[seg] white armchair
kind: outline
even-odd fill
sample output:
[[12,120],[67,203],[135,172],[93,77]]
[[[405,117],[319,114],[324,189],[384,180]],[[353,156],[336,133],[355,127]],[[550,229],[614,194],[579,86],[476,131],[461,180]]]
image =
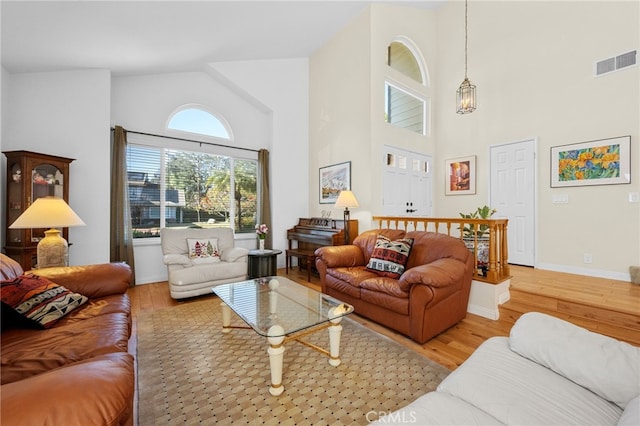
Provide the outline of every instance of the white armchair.
[[234,247],[234,234],[232,228],[162,228],[161,233],[161,243],[163,254],[163,262],[167,266],[169,287],[172,298],[177,299],[211,293],[211,288],[219,284],[247,280],[247,268],[248,250],[244,248]]

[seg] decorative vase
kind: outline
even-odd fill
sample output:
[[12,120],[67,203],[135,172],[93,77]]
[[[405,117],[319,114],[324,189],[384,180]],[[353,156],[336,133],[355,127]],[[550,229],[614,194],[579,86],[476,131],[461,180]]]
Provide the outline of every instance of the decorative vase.
[[259,239],[259,250],[264,251],[265,249],[265,239]]
[[[477,246],[478,250],[477,257],[478,268],[483,271],[488,267],[489,255],[489,236],[483,236],[478,238],[477,239]],[[465,244],[469,250],[473,253],[475,250],[476,244],[476,240],[472,237],[464,237],[463,239]]]

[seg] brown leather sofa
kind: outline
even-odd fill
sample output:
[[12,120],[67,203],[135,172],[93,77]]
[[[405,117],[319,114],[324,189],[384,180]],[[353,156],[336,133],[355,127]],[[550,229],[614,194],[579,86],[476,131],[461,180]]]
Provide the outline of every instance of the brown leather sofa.
[[[50,329],[24,328],[24,324],[10,323],[16,319],[9,316],[5,305],[2,314],[0,387],[1,409],[0,424],[6,425],[133,425],[134,377],[134,357],[127,352],[132,323],[130,301],[126,293],[132,278],[131,268],[123,263],[38,269],[33,272],[73,291],[89,297],[88,301],[57,321]],[[19,264],[0,253],[0,264],[3,280],[15,278],[23,273]]]
[[[354,306],[356,313],[401,333],[419,343],[423,343],[462,320],[466,315],[473,270],[473,256],[461,240],[442,234],[430,232],[384,229],[366,231],[355,238],[352,245],[322,247],[316,250],[316,267],[320,275],[322,292]],[[381,276],[366,269],[379,233],[391,239],[410,238],[414,240],[404,273],[397,279]]]

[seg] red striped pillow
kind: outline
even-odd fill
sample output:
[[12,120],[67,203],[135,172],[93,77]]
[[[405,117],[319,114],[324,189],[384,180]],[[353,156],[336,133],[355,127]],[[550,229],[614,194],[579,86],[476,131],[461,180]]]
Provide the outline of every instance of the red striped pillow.
[[378,235],[372,254],[366,268],[368,270],[376,273],[381,276],[385,276],[397,279],[403,274],[413,243],[413,238],[406,238],[393,241],[383,235]]
[[11,280],[5,280],[0,283],[0,297],[3,302],[19,314],[43,328],[50,328],[61,318],[88,300],[86,296],[72,292],[64,287],[54,283],[47,279],[36,275],[22,275]]

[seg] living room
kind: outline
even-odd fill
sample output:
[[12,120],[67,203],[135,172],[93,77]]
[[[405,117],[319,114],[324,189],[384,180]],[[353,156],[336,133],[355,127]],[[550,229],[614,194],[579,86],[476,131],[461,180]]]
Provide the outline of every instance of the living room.
[[[252,2],[150,3],[153,14],[139,3],[81,2],[2,2],[1,151],[26,150],[74,158],[70,171],[70,204],[87,225],[69,229],[71,266],[109,262],[110,127],[118,125],[128,130],[176,137],[166,126],[171,113],[183,105],[206,105],[230,122],[236,147],[270,150],[273,248],[286,248],[286,231],[302,217],[317,217],[329,209],[333,218],[342,219],[342,210],[319,202],[319,168],[351,161],[351,186],[360,204],[350,215],[359,221],[360,232],[375,227],[372,217],[383,214],[382,185],[383,149],[388,146],[433,157],[432,216],[453,218],[490,202],[491,147],[529,140],[535,141],[535,269],[570,273],[610,280],[630,281],[630,266],[640,266],[640,180],[633,176],[628,184],[551,187],[551,150],[555,147],[630,135],[630,173],[639,169],[640,103],[640,67],[635,65],[596,77],[595,63],[637,49],[640,42],[640,2],[634,1],[545,2],[531,1],[470,1],[468,21],[468,76],[478,89],[478,109],[470,114],[455,114],[455,93],[465,74],[464,1],[426,2]],[[225,19],[214,4],[221,4],[236,16],[251,15],[252,21],[268,12],[285,15],[288,6],[300,39],[313,17],[335,30],[312,50],[291,54],[286,45],[297,33],[271,31],[268,24],[256,24],[255,38],[264,38],[287,53],[265,57],[251,48],[247,56],[199,56],[186,48],[164,52],[168,37],[162,29],[170,21],[180,21],[178,27],[197,38],[210,33],[190,32],[184,27],[213,26],[212,19]],[[400,37],[416,45],[428,71],[429,133],[421,135],[388,125],[384,120],[384,84],[389,72],[384,59],[390,42]],[[135,276],[138,287],[168,280],[159,241],[135,243]],[[462,196],[445,195],[445,160],[475,155],[477,163],[476,193]],[[119,22],[120,35],[114,39],[122,57],[100,54],[100,31],[113,36],[107,22]],[[136,43],[136,28],[145,24],[157,35],[157,43]],[[154,64],[151,53],[177,58],[172,67]],[[255,249],[254,234],[237,236],[237,245]],[[221,37],[210,44],[234,49],[233,40]],[[6,158],[1,158],[0,186],[6,188]],[[93,49],[74,43],[83,37],[95,43]],[[2,197],[2,231],[5,227],[6,200]],[[39,52],[42,61],[30,62],[29,52]],[[123,46],[139,46],[135,54],[128,56]],[[37,45],[56,53],[44,55]],[[331,14],[345,19],[331,22]],[[270,39],[275,34],[291,38]],[[285,267],[281,255],[277,266]]]
[[[469,4],[469,77],[478,87],[478,108],[473,114],[455,115],[455,92],[464,74],[464,8],[461,2],[446,2],[433,9],[373,4],[308,57],[248,60],[201,64],[186,72],[121,75],[107,69],[86,69],[75,56],[64,69],[13,72],[2,64],[2,150],[25,149],[77,159],[71,165],[70,204],[88,226],[70,229],[70,264],[98,263],[108,259],[109,219],[108,197],[110,176],[109,126],[120,125],[126,129],[164,135],[169,114],[182,104],[198,103],[211,106],[230,122],[237,135],[235,143],[246,148],[268,148],[271,154],[273,247],[285,247],[287,230],[301,217],[319,216],[326,207],[318,202],[318,168],[351,160],[352,186],[361,206],[352,213],[363,231],[371,226],[371,216],[381,214],[380,167],[381,147],[385,144],[430,155],[434,158],[433,216],[451,218],[489,202],[489,146],[536,138],[536,267],[629,281],[629,266],[640,264],[640,204],[629,201],[640,185],[633,177],[630,184],[551,189],[549,152],[552,147],[630,134],[633,147],[638,133],[638,66],[595,77],[593,67],[597,61],[637,48],[637,2],[482,2]],[[431,105],[431,133],[425,137],[389,126],[382,119],[383,70],[384,56],[389,41],[399,34],[409,38],[420,48],[430,75]],[[445,159],[477,155],[477,190],[475,195],[444,196]],[[159,247],[136,247],[138,283],[163,280]],[[3,2],[3,19],[11,19],[15,7],[15,21],[41,10]],[[631,171],[638,168],[638,150],[631,149]],[[18,44],[19,38],[3,37],[4,45]],[[554,203],[555,196],[567,197],[567,203]],[[252,126],[243,126],[241,117],[250,117]],[[584,264],[584,253],[591,254],[592,263]],[[340,209],[332,209],[332,217],[341,218]]]

